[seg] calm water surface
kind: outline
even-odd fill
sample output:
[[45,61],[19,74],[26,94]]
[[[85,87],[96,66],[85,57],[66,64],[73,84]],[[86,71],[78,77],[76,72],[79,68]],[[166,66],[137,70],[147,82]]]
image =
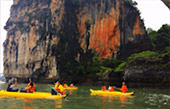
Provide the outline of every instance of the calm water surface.
[[[99,87],[89,86],[78,86],[79,90],[66,91],[70,95],[65,99],[54,100],[44,99],[30,99],[26,98],[6,97],[0,97],[0,109],[170,109],[170,94],[169,90],[163,91],[159,90],[137,89],[128,89],[131,91],[135,91],[135,95],[133,96],[95,96],[90,95],[90,88],[96,89],[100,89]],[[37,90],[40,91],[46,92],[50,92],[50,89],[49,89],[47,84],[36,84]],[[0,90],[5,89],[6,89],[7,85],[8,84],[0,84]],[[21,88],[27,85],[25,84],[18,84],[17,88]]]

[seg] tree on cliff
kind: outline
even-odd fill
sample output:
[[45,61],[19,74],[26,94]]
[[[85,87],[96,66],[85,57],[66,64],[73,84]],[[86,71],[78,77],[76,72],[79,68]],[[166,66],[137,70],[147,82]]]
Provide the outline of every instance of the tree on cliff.
[[155,31],[150,28],[147,29],[148,34],[151,40],[154,47],[154,51],[155,50],[159,52],[166,52],[167,47],[170,47],[170,25],[164,24],[166,25],[162,25],[162,27],[157,31]]

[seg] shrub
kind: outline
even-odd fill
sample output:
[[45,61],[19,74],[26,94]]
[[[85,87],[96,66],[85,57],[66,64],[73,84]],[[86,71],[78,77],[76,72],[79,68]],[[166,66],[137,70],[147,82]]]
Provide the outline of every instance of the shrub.
[[152,42],[152,44],[154,48],[154,50],[156,50],[160,52],[164,52],[165,48],[169,46],[170,46],[170,25],[164,24],[166,25],[162,25],[162,27],[157,31],[155,31],[150,28],[147,29],[148,34]]
[[159,56],[159,53],[151,51],[146,51],[142,52],[133,54],[129,57],[128,56],[128,60],[131,60],[137,58],[142,57],[146,58],[144,57],[155,57]]
[[114,71],[116,72],[123,71],[125,70],[126,62],[121,63]]

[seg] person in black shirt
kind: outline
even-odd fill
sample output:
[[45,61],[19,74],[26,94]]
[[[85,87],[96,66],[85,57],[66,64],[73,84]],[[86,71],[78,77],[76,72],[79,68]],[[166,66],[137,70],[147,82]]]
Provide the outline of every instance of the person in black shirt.
[[[12,90],[14,89],[13,88],[17,86],[17,79],[15,78],[13,78],[9,80],[8,84],[7,91],[12,92],[18,92],[19,89]],[[14,82],[15,82],[15,83],[14,84]]]

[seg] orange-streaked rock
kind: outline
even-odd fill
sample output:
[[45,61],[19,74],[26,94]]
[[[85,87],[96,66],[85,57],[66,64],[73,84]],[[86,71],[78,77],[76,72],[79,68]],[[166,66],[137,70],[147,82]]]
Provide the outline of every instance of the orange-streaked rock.
[[140,34],[144,34],[145,32],[144,28],[141,28],[140,23],[139,25],[140,21],[139,23],[139,18],[137,18],[136,21],[136,23],[133,30],[133,34],[136,35]]

